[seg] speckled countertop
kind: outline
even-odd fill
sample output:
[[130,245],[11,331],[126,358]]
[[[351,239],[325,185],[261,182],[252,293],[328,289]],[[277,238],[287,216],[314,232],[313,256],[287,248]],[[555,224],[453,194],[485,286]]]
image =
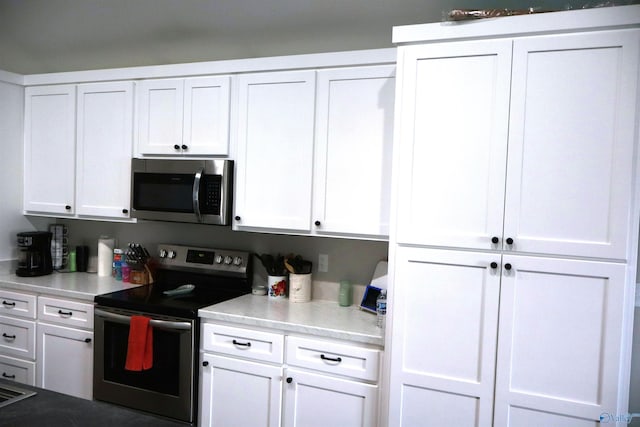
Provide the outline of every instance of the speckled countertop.
[[22,277],[16,276],[11,262],[0,262],[0,288],[47,295],[93,302],[95,296],[101,294],[107,293],[123,289],[140,286],[136,284],[125,283],[116,280],[111,277],[101,277],[94,273],[79,273],[81,272],[67,273],[53,272],[52,274],[35,277]]
[[204,319],[228,322],[243,326],[268,328],[286,332],[306,334],[382,346],[384,342],[382,331],[376,327],[376,315],[361,310],[355,305],[348,307],[340,307],[337,302],[329,301],[315,300],[305,303],[294,303],[286,299],[277,299],[249,294],[217,304],[199,310],[199,316]]

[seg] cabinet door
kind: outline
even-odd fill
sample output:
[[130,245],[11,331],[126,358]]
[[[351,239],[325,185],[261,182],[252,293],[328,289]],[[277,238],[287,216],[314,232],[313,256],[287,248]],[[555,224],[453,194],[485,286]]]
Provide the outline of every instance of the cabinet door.
[[201,371],[201,385],[200,426],[272,427],[279,427],[281,418],[282,367],[224,357],[203,353],[203,367]]
[[184,85],[184,115],[182,144],[187,147],[182,149],[184,154],[197,155],[227,155],[229,151],[229,122],[230,100],[230,76],[196,78],[186,79]]
[[2,355],[0,355],[0,378],[5,380],[14,381],[18,383],[34,386],[36,385],[35,380],[35,362],[23,360]]
[[77,152],[77,214],[82,215],[121,218],[129,218],[130,196],[130,183],[133,129],[133,82],[119,82],[116,83],[78,85],[77,132],[78,143]]
[[375,427],[377,423],[377,410],[378,386],[370,384],[328,376],[292,368],[287,370],[284,397],[284,427],[340,426],[345,427]]
[[24,176],[24,211],[60,214],[74,214],[75,142],[75,86],[71,85],[55,86],[31,87],[25,88],[25,153]]
[[283,72],[242,75],[238,79],[239,92],[238,109],[238,158],[236,174],[235,215],[241,219],[233,222],[237,228],[261,228],[306,231],[310,231],[313,158],[315,73],[311,71]]
[[393,315],[391,360],[390,405],[390,425],[402,426],[433,425],[492,426],[492,419],[500,277],[498,268],[500,256],[496,254],[446,251],[400,247],[396,251],[394,287],[389,314]]
[[92,399],[93,393],[93,332],[40,323],[37,325],[38,345],[37,368],[37,386],[43,388],[87,399]]
[[399,145],[397,242],[487,249],[491,247],[491,237],[502,235],[511,63],[511,40],[493,40],[473,42],[438,44],[400,48],[399,95],[396,129]]
[[504,235],[514,239],[514,245],[508,248],[520,251],[617,259],[625,259],[633,193],[634,134],[637,130],[636,98],[639,67],[640,33],[637,29],[582,35],[562,35],[525,38],[514,41],[512,96]]
[[503,266],[510,264],[512,268],[508,271],[503,268],[500,303],[500,327],[497,364],[495,426],[516,426],[540,424],[563,426],[594,425],[602,413],[616,413],[618,406],[623,320],[626,266],[623,264],[504,255]]
[[381,237],[388,236],[391,177],[395,72],[395,65],[364,67],[319,71],[318,76],[314,173],[313,220],[321,223],[314,228],[317,233],[337,233],[365,235]]
[[142,155],[165,154],[181,154],[184,92],[184,79],[168,79],[166,80],[145,80],[140,82],[137,87],[138,99],[138,130],[137,153]]

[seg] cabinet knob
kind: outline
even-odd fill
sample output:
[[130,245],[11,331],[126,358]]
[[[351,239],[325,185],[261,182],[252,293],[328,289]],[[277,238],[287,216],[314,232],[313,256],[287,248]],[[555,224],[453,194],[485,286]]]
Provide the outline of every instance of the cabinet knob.
[[316,227],[317,226],[319,227],[321,224],[322,223],[318,220],[317,219],[314,223]]
[[514,242],[513,238],[510,238],[510,237],[506,239],[506,243],[509,245],[512,245]]
[[241,219],[241,217],[237,215],[233,218],[237,221],[240,221]]
[[127,210],[129,209],[123,208],[122,211],[123,214],[128,214],[129,211]]
[[182,150],[188,150],[188,146],[183,144],[181,147]]
[[175,150],[180,150],[180,146],[177,144],[175,144],[174,147]]
[[491,241],[494,245],[495,244],[499,243],[499,238],[495,236],[494,235],[491,239]]
[[84,341],[86,343],[91,343],[92,339],[90,338],[85,338]]
[[492,269],[496,269],[498,266],[499,265],[495,262],[491,262],[490,265],[490,266]]
[[203,367],[205,367],[209,365],[209,362],[207,361],[203,361],[202,364]]
[[65,208],[67,210],[71,210],[71,206],[70,205],[66,205]]
[[286,380],[286,382],[290,384],[292,383],[293,379],[292,377],[287,377]]
[[510,263],[506,263],[504,266],[505,270],[510,270],[512,269],[512,265]]

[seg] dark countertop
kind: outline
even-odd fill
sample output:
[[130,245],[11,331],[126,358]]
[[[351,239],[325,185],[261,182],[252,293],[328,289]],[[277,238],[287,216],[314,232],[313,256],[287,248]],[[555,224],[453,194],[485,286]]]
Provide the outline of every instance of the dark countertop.
[[64,426],[73,427],[77,426],[106,427],[184,427],[189,425],[174,421],[99,401],[92,401],[26,385],[0,380],[0,385],[4,384],[11,385],[24,389],[36,391],[37,394],[4,407],[0,407],[0,427],[57,427]]

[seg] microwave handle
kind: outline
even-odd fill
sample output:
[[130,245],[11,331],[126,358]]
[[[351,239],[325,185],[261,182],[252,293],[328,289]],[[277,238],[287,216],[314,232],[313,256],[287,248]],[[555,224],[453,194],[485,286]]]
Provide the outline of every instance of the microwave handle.
[[200,188],[200,184],[203,172],[204,172],[204,167],[194,174],[194,178],[193,191],[192,195],[193,203],[193,209],[196,216],[198,222],[202,222],[202,219],[200,209],[199,192]]

